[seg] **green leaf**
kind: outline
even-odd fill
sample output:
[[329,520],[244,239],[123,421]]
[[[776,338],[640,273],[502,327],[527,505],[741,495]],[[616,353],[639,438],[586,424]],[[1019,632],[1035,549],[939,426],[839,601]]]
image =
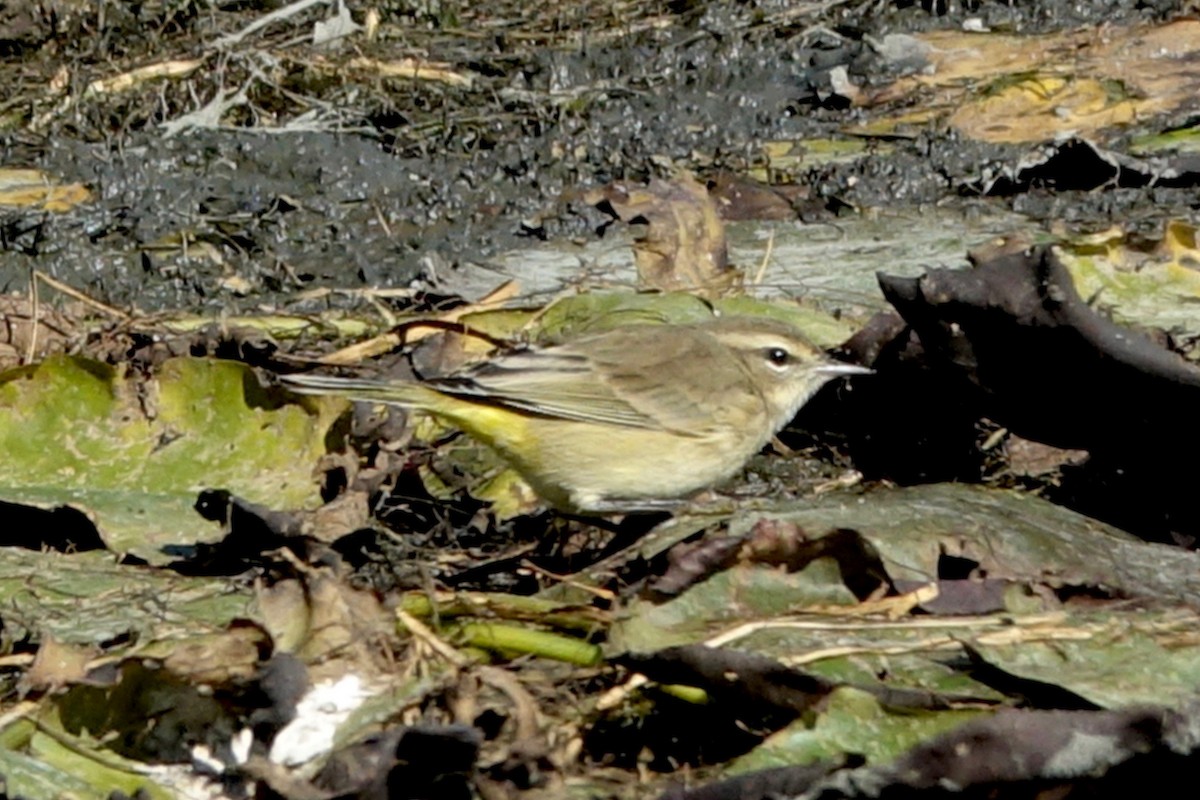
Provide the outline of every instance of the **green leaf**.
[[1073,614],[1060,625],[1061,634],[1040,641],[1028,636],[1019,641],[994,642],[986,638],[970,642],[981,659],[1012,675],[1066,689],[1103,708],[1111,709],[1134,704],[1164,704],[1171,706],[1192,699],[1200,682],[1200,645],[1195,634],[1200,628],[1200,618],[1188,611],[1118,609]]
[[639,652],[650,652],[664,647],[700,642],[727,628],[754,621],[773,618],[811,605],[852,605],[856,600],[842,582],[836,563],[828,559],[819,559],[800,571],[789,574],[769,565],[742,564],[723,571],[662,604],[640,599],[632,601],[620,620],[609,632],[609,643],[614,648]]
[[45,633],[67,643],[93,644],[134,633],[133,641],[145,642],[162,635],[184,635],[188,631],[222,629],[233,619],[249,616],[251,601],[248,591],[234,592],[227,580],[181,576],[169,571],[119,564],[110,552],[99,551],[71,554],[32,551],[19,548],[0,548],[0,604],[4,609],[5,636],[13,640]]
[[83,800],[104,800],[118,790],[128,796],[140,793],[151,800],[170,800],[178,795],[153,781],[141,771],[144,767],[121,757],[87,736],[74,737],[63,731],[51,714],[36,725],[23,719],[5,728],[2,736],[15,745],[0,749],[0,773],[4,779],[5,796],[24,798],[28,800],[57,800],[68,797]]
[[46,508],[68,504],[89,513],[109,548],[162,562],[164,544],[188,544],[213,536],[217,531],[191,509],[198,492],[207,487],[225,488],[247,499],[277,507],[315,506],[320,500],[311,467],[324,449],[325,436],[344,402],[321,397],[288,403],[282,392],[272,394],[260,386],[252,370],[237,362],[177,357],[164,363],[151,380],[143,382],[104,364],[77,357],[61,356],[0,374],[0,453],[0,499]]
[[887,710],[870,694],[853,689],[843,688],[834,691],[825,703],[823,712],[814,722],[799,719],[766,739],[764,743],[732,764],[730,774],[779,766],[800,765],[841,756],[846,753],[861,754],[873,765],[889,762],[919,743],[958,726],[986,712],[977,710],[944,711],[919,713],[898,713]]

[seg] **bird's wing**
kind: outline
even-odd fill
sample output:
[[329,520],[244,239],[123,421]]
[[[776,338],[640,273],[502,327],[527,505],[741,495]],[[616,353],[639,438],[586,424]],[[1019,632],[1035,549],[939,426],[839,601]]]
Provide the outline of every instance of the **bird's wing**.
[[696,434],[712,421],[714,396],[720,403],[745,380],[726,350],[704,333],[664,336],[651,325],[604,332],[575,342],[553,347],[515,352],[495,359],[462,376],[436,380],[432,386],[450,395],[475,397],[531,413],[581,421]]
[[543,416],[621,426],[653,429],[661,427],[656,421],[616,395],[603,379],[597,376],[587,356],[563,346],[514,352],[494,359],[463,375],[430,380],[428,384],[439,391],[453,396],[476,399]]

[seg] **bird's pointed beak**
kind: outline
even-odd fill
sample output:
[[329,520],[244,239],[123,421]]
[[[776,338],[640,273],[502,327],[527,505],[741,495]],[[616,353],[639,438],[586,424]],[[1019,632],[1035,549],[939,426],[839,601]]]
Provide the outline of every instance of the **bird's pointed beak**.
[[845,376],[874,374],[874,370],[864,366],[847,363],[830,361],[820,365],[817,369],[821,373],[832,376]]

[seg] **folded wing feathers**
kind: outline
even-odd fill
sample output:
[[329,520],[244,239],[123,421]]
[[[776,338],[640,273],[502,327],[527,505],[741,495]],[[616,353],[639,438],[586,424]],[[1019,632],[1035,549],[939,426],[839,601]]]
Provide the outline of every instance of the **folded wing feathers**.
[[[285,376],[283,381],[296,390],[304,392],[334,392],[356,398],[428,407],[428,397],[420,394],[430,388],[453,397],[473,399],[541,416],[643,429],[671,428],[685,434],[692,432],[686,409],[670,407],[682,401],[676,393],[666,392],[671,398],[645,397],[650,402],[647,410],[640,410],[614,390],[611,378],[621,371],[619,353],[614,352],[599,360],[573,350],[568,345],[540,350],[534,349],[506,354],[463,374],[417,382],[389,382],[310,375]],[[677,354],[663,354],[665,361]]]
[[585,355],[560,348],[513,353],[485,364],[469,375],[432,380],[428,384],[447,394],[460,397],[475,397],[529,413],[572,420],[651,429],[659,427],[658,423],[613,393],[607,382],[594,374],[594,366]]

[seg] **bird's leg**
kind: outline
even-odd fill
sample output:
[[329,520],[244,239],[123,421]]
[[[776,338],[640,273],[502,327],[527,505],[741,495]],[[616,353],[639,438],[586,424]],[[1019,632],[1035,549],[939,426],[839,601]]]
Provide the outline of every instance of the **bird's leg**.
[[600,514],[605,515],[617,515],[674,512],[689,505],[689,501],[676,499],[601,500],[593,499],[583,504],[578,504],[579,514],[586,515]]

